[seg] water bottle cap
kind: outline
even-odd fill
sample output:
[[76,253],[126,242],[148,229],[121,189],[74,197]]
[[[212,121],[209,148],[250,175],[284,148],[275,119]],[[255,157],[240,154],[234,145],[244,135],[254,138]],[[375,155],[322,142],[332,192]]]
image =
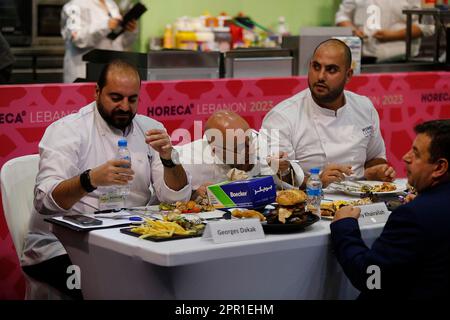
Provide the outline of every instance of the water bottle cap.
[[118,146],[121,147],[127,147],[127,140],[125,139],[121,139],[119,140],[118,141]]
[[319,174],[320,172],[320,168],[316,168],[318,167],[314,168],[311,168],[310,171],[311,174]]

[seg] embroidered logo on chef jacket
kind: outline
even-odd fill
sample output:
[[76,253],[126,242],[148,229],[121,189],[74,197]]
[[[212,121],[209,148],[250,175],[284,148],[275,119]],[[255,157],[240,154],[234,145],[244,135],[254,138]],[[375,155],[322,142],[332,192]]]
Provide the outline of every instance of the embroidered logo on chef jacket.
[[372,136],[373,132],[374,131],[373,126],[369,126],[362,129],[363,134],[365,137],[369,137]]

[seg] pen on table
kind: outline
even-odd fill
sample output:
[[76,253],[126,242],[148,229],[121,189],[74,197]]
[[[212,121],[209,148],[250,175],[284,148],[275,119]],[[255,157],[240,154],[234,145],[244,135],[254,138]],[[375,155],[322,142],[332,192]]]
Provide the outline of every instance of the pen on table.
[[140,208],[117,208],[113,209],[108,209],[95,211],[94,214],[106,213],[110,213],[124,211],[152,211],[152,210]]
[[130,217],[126,216],[120,217],[122,216],[103,216],[98,218],[102,219],[106,219],[121,220],[126,219],[133,222],[142,222],[143,220],[144,219],[138,216],[132,216]]

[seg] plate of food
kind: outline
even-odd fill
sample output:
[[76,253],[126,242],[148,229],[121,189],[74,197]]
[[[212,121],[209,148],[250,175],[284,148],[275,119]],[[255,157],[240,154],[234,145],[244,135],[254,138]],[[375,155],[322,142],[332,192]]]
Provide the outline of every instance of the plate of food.
[[206,202],[200,201],[195,201],[191,200],[189,201],[179,201],[173,204],[161,203],[158,208],[161,212],[166,213],[172,212],[178,214],[184,215],[186,217],[192,216],[196,216],[200,218],[205,220],[218,219],[222,218],[224,211],[216,209],[215,207]]
[[286,233],[302,231],[307,227],[317,222],[320,218],[316,215],[306,210],[306,195],[303,191],[296,189],[291,189],[277,192],[276,204],[267,206],[264,215],[266,219],[262,224],[265,233]]
[[321,210],[321,218],[327,220],[333,220],[334,218],[335,212],[344,206],[351,205],[355,206],[359,206],[368,204],[372,204],[372,200],[368,197],[356,200],[344,200],[326,201],[322,201],[320,206]]
[[160,242],[161,241],[165,241],[197,237],[202,236],[205,226],[200,219],[198,220],[185,219],[182,215],[174,214],[165,215],[163,220],[159,220],[145,219],[144,223],[140,225],[132,227],[120,229],[120,232],[143,239]]
[[180,213],[198,213],[203,212],[214,211],[215,209],[216,208],[208,203],[200,203],[193,200],[189,200],[191,201],[178,201],[174,204],[162,203],[158,206],[161,211],[174,211]]
[[231,214],[231,218],[238,218],[243,219],[254,218],[258,219],[262,222],[266,221],[266,217],[260,212],[255,210],[239,208],[233,208],[235,209],[230,209]]
[[404,192],[407,188],[406,184],[399,182],[392,182],[370,181],[363,181],[348,181],[337,183],[330,184],[328,188],[334,189],[340,191],[342,191],[347,194],[360,196],[365,194],[386,195],[390,195],[402,192]]

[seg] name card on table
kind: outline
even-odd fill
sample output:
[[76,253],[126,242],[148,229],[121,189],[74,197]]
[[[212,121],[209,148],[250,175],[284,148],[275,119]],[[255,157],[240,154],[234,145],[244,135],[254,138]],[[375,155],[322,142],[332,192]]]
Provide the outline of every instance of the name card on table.
[[261,239],[265,237],[260,220],[258,219],[235,219],[237,220],[232,220],[212,221],[208,223],[206,227],[202,237],[205,239],[212,239],[216,243],[222,243],[239,241]]
[[385,223],[389,216],[390,212],[387,208],[385,202],[375,203],[366,205],[358,206],[361,210],[360,217],[358,221],[360,226],[364,225],[368,225],[381,223]]

